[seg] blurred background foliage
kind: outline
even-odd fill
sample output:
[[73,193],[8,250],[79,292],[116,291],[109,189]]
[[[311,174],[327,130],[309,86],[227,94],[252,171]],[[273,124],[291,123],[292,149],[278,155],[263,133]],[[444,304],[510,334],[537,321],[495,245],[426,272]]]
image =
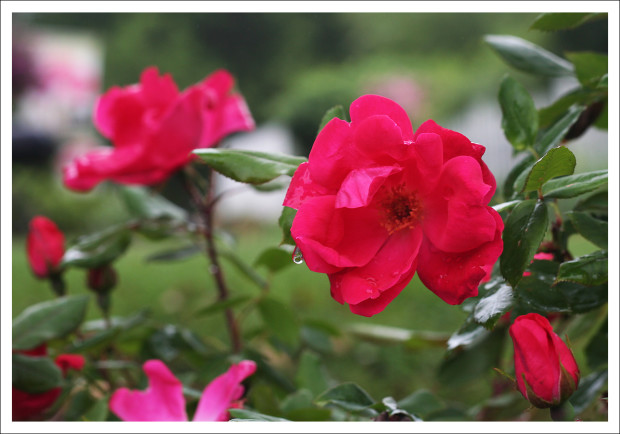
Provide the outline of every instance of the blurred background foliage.
[[495,93],[498,81],[506,69],[482,42],[482,35],[491,33],[512,34],[529,40],[559,54],[566,50],[587,50],[607,52],[606,21],[597,21],[573,30],[545,34],[527,29],[537,14],[455,13],[188,13],[129,13],[63,14],[15,14],[15,24],[54,27],[92,32],[103,41],[105,52],[103,88],[134,83],[147,65],[157,65],[161,71],[170,72],[181,89],[192,84],[218,68],[226,68],[236,76],[238,87],[245,96],[258,124],[278,119],[291,126],[299,142],[300,152],[309,152],[319,121],[326,109],[340,103],[346,106],[363,92],[372,90],[372,83],[387,76],[403,75],[420,83],[424,94],[424,119],[416,119],[417,124],[430,117],[440,121],[458,111],[473,96],[482,93]]
[[[347,106],[363,93],[408,93],[414,128],[430,117],[440,124],[462,112],[474,98],[496,99],[498,85],[508,69],[482,40],[484,34],[509,34],[524,38],[557,54],[580,50],[607,52],[607,22],[601,19],[574,30],[549,33],[527,30],[537,14],[455,13],[211,13],[203,14],[107,13],[13,14],[14,29],[42,28],[91,33],[100,40],[104,49],[102,92],[114,85],[124,86],[136,82],[144,67],[157,64],[161,72],[171,73],[180,89],[196,83],[216,69],[225,68],[232,72],[259,126],[273,121],[288,126],[293,133],[296,154],[308,155],[323,113],[336,104]],[[377,346],[364,342],[355,342],[325,330],[324,318],[338,325],[355,322],[433,331],[448,337],[467,316],[460,308],[443,304],[415,278],[406,291],[377,318],[353,317],[348,308],[331,300],[326,277],[293,265],[273,279],[271,292],[293,310],[310,349],[321,353],[330,374],[339,381],[354,380],[376,397],[392,395],[398,400],[415,390],[426,388],[465,405],[474,405],[489,395],[494,374],[459,386],[442,384],[433,375],[445,352],[444,344],[433,347]],[[28,222],[36,214],[44,214],[56,222],[69,239],[128,219],[128,215],[113,186],[105,184],[86,195],[64,190],[53,162],[13,162],[13,317],[33,303],[54,298],[46,283],[35,279],[28,268],[23,244]],[[144,307],[151,311],[154,330],[163,330],[168,323],[191,329],[208,342],[209,351],[218,349],[217,342],[227,340],[220,315],[202,316],[193,314],[214,301],[216,296],[202,256],[167,263],[145,262],[147,256],[160,250],[159,244],[139,238],[117,264],[120,279],[112,307],[112,315],[129,315]],[[278,244],[280,236],[275,220],[268,228],[242,222],[227,227],[237,240],[236,248],[242,259],[251,264],[264,248]],[[239,296],[253,291],[246,278],[225,263],[231,289]],[[520,73],[510,72],[533,93],[549,87],[550,81]],[[85,293],[84,273],[72,268],[66,275],[70,294]],[[286,373],[292,363],[274,354],[271,363]],[[249,340],[260,319],[249,317],[244,325]],[[574,254],[588,253],[593,247],[579,240]],[[524,399],[514,403],[515,415],[530,406]],[[142,336],[126,339],[126,349],[143,341]],[[316,330],[327,346],[316,348]],[[409,83],[395,89],[381,87],[390,83]],[[99,313],[91,307],[88,319],[96,319]],[[165,250],[173,241],[164,241],[160,249]],[[463,420],[462,413],[453,418]]]

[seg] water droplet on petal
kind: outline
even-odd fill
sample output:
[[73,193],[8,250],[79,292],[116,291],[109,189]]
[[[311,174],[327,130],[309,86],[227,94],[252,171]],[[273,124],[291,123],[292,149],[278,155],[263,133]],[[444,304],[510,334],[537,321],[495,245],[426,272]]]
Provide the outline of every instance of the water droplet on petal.
[[293,262],[298,265],[303,263],[304,261],[303,255],[301,251],[298,246],[296,246],[293,252],[292,257]]

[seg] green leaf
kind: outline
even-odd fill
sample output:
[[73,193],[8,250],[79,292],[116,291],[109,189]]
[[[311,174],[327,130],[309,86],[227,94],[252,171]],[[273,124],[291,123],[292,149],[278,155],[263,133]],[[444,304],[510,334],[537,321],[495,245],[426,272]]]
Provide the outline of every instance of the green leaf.
[[582,212],[568,212],[564,215],[569,218],[573,225],[581,235],[601,249],[608,249],[608,222],[592,217],[590,214]]
[[80,390],[73,395],[67,408],[63,415],[63,420],[68,421],[105,421],[108,414],[108,405],[109,397],[95,397],[87,390]]
[[299,389],[308,389],[311,393],[311,398],[320,394],[320,393],[328,388],[328,383],[324,367],[322,363],[322,359],[314,353],[309,351],[304,351],[301,356],[299,362],[297,372],[295,376],[295,383]]
[[506,76],[501,83],[499,93],[499,100],[502,112],[502,126],[505,135],[508,140],[517,151],[533,146],[538,129],[538,116],[536,108],[531,97],[525,88],[513,78]]
[[289,266],[293,265],[293,261],[291,256],[292,252],[284,249],[285,248],[270,247],[261,252],[261,253],[254,263],[255,267],[265,266],[272,273],[277,272]]
[[608,281],[608,257],[606,249],[582,256],[571,261],[564,262],[560,266],[558,274],[556,279],[556,283],[561,282],[573,282],[588,286],[593,286],[600,285]]
[[17,350],[24,350],[31,349],[49,340],[62,338],[77,329],[85,318],[86,310],[90,297],[86,295],[67,296],[33,305],[24,310],[18,317],[13,320],[12,335],[12,349]]
[[295,242],[292,237],[290,232],[293,221],[297,212],[298,211],[294,209],[289,207],[284,206],[281,215],[278,220],[278,224],[282,230],[283,236],[282,240],[280,244],[286,244],[295,246]]
[[187,211],[171,202],[160,195],[145,187],[131,186],[118,186],[122,198],[127,208],[131,214],[138,218],[145,219],[154,219],[166,217],[182,220],[187,220]]
[[572,175],[551,180],[544,185],[542,190],[544,198],[569,198],[578,196],[592,191],[603,185],[606,185],[608,181],[608,170],[599,170],[580,174]]
[[95,403],[91,406],[89,410],[85,412],[82,416],[82,421],[97,421],[101,422],[106,421],[109,411],[108,412],[109,403],[109,399],[106,395],[106,397],[97,399]]
[[587,409],[594,400],[600,397],[600,390],[607,384],[608,376],[608,369],[594,372],[581,380],[578,388],[568,401],[573,405],[576,415]]
[[237,254],[230,250],[226,249],[220,249],[218,252],[220,257],[224,258],[230,262],[240,272],[260,289],[265,289],[269,286],[263,277],[259,274],[251,267],[244,262]]
[[573,153],[567,147],[558,147],[550,150],[541,158],[535,163],[527,178],[523,192],[536,191],[540,189],[544,183],[553,178],[573,174],[576,163],[576,159]]
[[586,106],[571,106],[565,114],[547,129],[536,144],[535,149],[538,154],[546,154],[553,148],[559,144],[566,135],[572,126],[578,120],[580,115],[584,112]]
[[608,72],[608,56],[604,54],[592,52],[570,52],[565,55],[575,66],[576,75],[581,84],[585,86],[596,86],[600,81]]
[[531,27],[533,29],[547,31],[552,31],[572,29],[577,27],[594,18],[603,16],[606,14],[588,13],[543,13],[537,17]]
[[[518,192],[520,192],[524,184],[527,175],[533,166],[535,160],[533,155],[527,153],[527,156],[514,165],[506,177],[504,184],[504,197],[507,199],[514,199]],[[521,177],[524,180],[519,181]]]
[[[606,97],[606,92],[579,87],[565,94],[546,107],[538,109],[539,121],[539,127],[544,129],[549,127],[555,122],[559,122],[558,119],[569,116],[568,112],[576,110],[571,106],[580,107],[585,107]],[[556,146],[552,144],[550,147]]]
[[313,395],[311,391],[304,388],[300,388],[295,392],[289,395],[282,401],[281,406],[282,412],[287,413],[299,409],[313,407]]
[[512,289],[509,285],[503,284],[493,291],[482,298],[480,300],[474,309],[473,316],[475,321],[483,325],[488,329],[492,328],[500,317],[504,314],[509,311],[513,303],[513,298]]
[[573,209],[574,211],[585,212],[590,212],[599,214],[603,214],[607,215],[608,211],[608,192],[606,189],[605,191],[601,191],[594,194],[585,198],[579,200],[575,205]]
[[505,279],[514,287],[522,277],[523,273],[535,254],[547,230],[548,222],[548,216],[546,204],[535,200],[527,200],[516,206],[509,216],[504,229],[504,248],[500,260],[500,269]]
[[499,213],[506,211],[508,211],[512,209],[522,201],[520,200],[512,200],[514,201],[510,201],[499,204],[492,207],[493,209]]
[[15,353],[12,356],[12,384],[15,388],[27,393],[36,394],[45,392],[53,388],[61,386],[62,382],[62,376],[60,368],[48,357],[32,357],[21,354]]
[[300,332],[303,343],[308,347],[320,353],[326,354],[332,352],[332,346],[328,332],[322,328],[306,323],[301,328]]
[[443,347],[449,337],[445,333],[429,331],[424,331],[412,330],[395,327],[376,324],[354,324],[346,328],[346,330],[357,338],[382,345],[397,344],[404,344],[407,348],[412,349],[427,348],[425,347],[436,346]]
[[69,352],[76,353],[103,347],[113,341],[119,341],[119,336],[124,332],[132,329],[146,322],[148,318],[148,310],[142,310],[128,317],[114,317],[110,318],[110,326],[108,326],[104,320],[93,320],[84,323],[82,327],[83,335],[78,339],[73,340],[69,348]]
[[282,175],[292,176],[299,165],[308,160],[304,157],[290,156],[282,154],[268,153],[256,151],[226,149],[216,148],[207,148],[205,149],[198,149],[193,151],[199,158],[215,170],[223,175],[240,182],[252,184],[261,184],[272,180]]
[[226,300],[217,301],[204,308],[201,309],[194,314],[196,315],[208,315],[220,312],[226,309],[238,306],[252,299],[252,297],[245,295],[233,297]]
[[296,316],[288,306],[281,302],[271,297],[266,297],[259,301],[258,305],[259,311],[267,328],[273,335],[284,343],[291,347],[295,346],[299,339],[299,327]]
[[354,412],[366,409],[375,403],[374,399],[370,397],[370,395],[358,385],[350,382],[347,382],[334,387],[326,391],[318,397],[316,399],[316,403],[321,406],[331,405],[335,405],[345,410]]
[[515,289],[515,307],[513,310],[513,315],[520,315],[532,312],[539,313],[543,315],[549,312],[572,312],[567,299],[559,288],[552,286],[553,276],[549,279],[533,273],[531,276],[524,276]]
[[398,407],[412,414],[414,414],[424,419],[430,414],[445,408],[444,402],[431,392],[425,389],[420,389],[397,402]]
[[290,420],[282,418],[267,415],[257,412],[245,409],[232,408],[228,410],[232,417],[230,421],[233,422],[254,421],[277,422],[286,422]]
[[346,113],[342,105],[336,105],[328,110],[324,115],[321,120],[318,130],[317,134],[323,129],[328,122],[334,118],[338,118],[342,120],[346,120]]
[[595,335],[589,341],[585,349],[585,353],[590,369],[594,370],[608,365],[609,360],[608,353],[608,320],[606,317],[605,320],[600,326]]
[[199,253],[203,250],[199,245],[194,244],[186,246],[149,255],[146,259],[147,262],[168,261],[179,260],[188,258],[195,255]]
[[455,333],[454,332],[447,342],[446,348],[449,352],[460,347],[468,347],[486,338],[490,332],[487,329],[476,322],[470,316],[464,323]]
[[131,232],[123,225],[112,227],[100,232],[86,236],[80,237],[65,253],[63,257],[63,265],[68,266],[73,266],[85,268],[97,268],[109,264],[123,254],[128,247],[131,241]]
[[438,380],[444,384],[448,384],[452,387],[456,387],[474,380],[483,375],[489,374],[493,372],[493,367],[497,366],[498,357],[502,349],[505,336],[505,329],[501,328],[495,328],[494,330],[485,334],[483,338],[466,347],[461,347],[457,350],[450,352],[440,365],[438,372]]
[[502,58],[506,63],[520,71],[542,76],[551,77],[572,76],[574,73],[574,68],[571,63],[536,45],[517,37],[509,35],[487,35],[484,39]]

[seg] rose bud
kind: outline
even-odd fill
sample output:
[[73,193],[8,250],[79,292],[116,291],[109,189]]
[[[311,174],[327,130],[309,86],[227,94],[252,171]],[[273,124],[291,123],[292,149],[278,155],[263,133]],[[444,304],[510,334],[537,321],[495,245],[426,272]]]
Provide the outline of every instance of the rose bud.
[[89,269],[87,276],[87,286],[97,293],[106,293],[116,285],[117,281],[117,273],[111,266],[108,265],[97,268]]
[[30,221],[27,239],[27,254],[30,265],[34,273],[37,277],[42,279],[50,277],[51,275],[58,274],[64,253],[64,245],[65,241],[64,236],[53,221],[43,216],[36,216]]
[[540,408],[554,407],[559,405],[571,396],[577,388],[580,377],[579,369],[571,351],[561,339],[553,330],[547,318],[535,313],[530,313],[518,317],[509,329],[514,345],[514,358],[517,387],[524,397],[534,406]]

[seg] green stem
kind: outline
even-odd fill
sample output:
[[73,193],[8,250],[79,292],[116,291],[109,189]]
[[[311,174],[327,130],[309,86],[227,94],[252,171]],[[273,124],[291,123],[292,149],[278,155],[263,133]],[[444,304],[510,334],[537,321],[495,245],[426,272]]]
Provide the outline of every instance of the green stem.
[[[215,281],[218,292],[218,301],[226,301],[229,297],[229,293],[219,261],[218,253],[215,246],[215,242],[213,230],[213,212],[216,201],[214,198],[214,184],[213,180],[214,172],[210,169],[210,178],[208,184],[206,196],[203,198],[197,188],[191,181],[191,177],[197,175],[186,170],[186,186],[198,211],[202,218],[205,226],[204,230],[204,234],[206,241],[206,252],[211,264],[210,263],[209,271]],[[233,353],[239,353],[242,348],[242,344],[238,324],[230,307],[224,310],[231,341]]]
[[557,421],[574,421],[575,412],[571,404],[567,400],[565,402],[557,406],[550,408],[550,415],[552,420]]
[[66,293],[66,287],[61,273],[54,273],[56,274],[51,274],[49,277],[50,283],[54,292],[60,297],[65,295]]

